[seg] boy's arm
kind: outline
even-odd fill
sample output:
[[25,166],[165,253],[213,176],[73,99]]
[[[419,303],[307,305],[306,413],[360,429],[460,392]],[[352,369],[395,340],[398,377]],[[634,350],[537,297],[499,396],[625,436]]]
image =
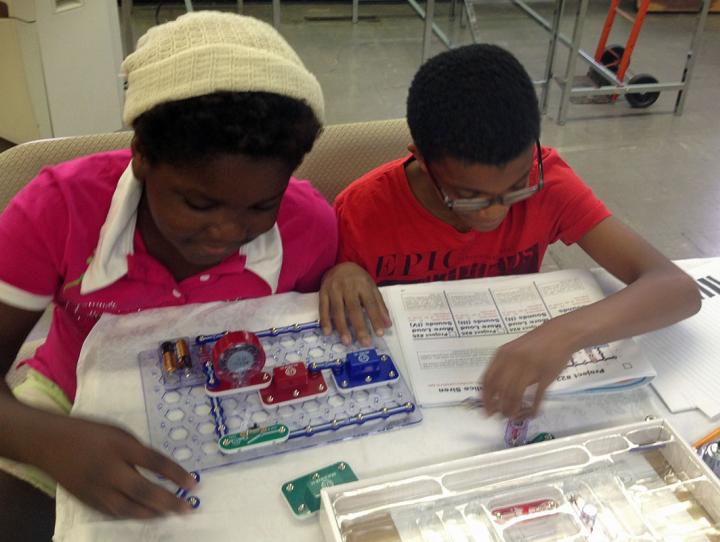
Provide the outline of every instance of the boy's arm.
[[500,412],[507,416],[516,417],[529,413],[521,401],[528,386],[538,385],[529,414],[536,412],[545,390],[563,369],[571,355],[582,348],[645,333],[672,324],[697,312],[700,307],[700,295],[694,281],[646,241],[615,218],[609,217],[591,229],[578,243],[596,262],[628,286],[598,302],[553,319],[499,349],[482,379],[483,400],[489,414]]
[[[190,511],[189,505],[170,492],[146,479],[135,469],[139,466],[160,474],[182,487],[190,488],[195,485],[194,479],[180,467],[159,452],[146,447],[125,431],[108,425],[47,412],[25,405],[15,398],[4,379],[0,379],[0,456],[36,466],[48,473],[69,491],[86,503],[108,514],[125,517],[148,518],[170,512]],[[0,374],[6,375],[23,341],[43,312],[22,310],[0,303]],[[3,494],[0,499],[13,497]]]

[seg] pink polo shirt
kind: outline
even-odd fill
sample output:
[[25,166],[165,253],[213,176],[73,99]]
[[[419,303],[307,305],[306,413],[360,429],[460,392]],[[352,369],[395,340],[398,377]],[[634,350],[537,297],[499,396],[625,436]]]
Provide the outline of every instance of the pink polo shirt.
[[135,226],[136,211],[142,188],[132,174],[130,150],[123,150],[92,155],[43,169],[37,177],[14,198],[0,217],[0,301],[15,307],[36,311],[44,310],[52,301],[55,305],[52,322],[47,340],[28,361],[29,365],[58,384],[72,401],[76,390],[76,366],[83,341],[103,313],[123,314],[151,308],[258,297],[292,290],[304,292],[317,290],[323,273],[334,264],[337,250],[337,230],[334,212],[322,196],[306,181],[290,180],[274,227],[219,264],[178,283],[164,266],[149,255]]

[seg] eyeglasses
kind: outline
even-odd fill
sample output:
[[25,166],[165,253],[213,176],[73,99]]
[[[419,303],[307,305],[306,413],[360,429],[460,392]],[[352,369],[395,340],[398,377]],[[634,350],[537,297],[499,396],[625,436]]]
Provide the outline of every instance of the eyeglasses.
[[539,140],[536,140],[538,181],[536,185],[530,186],[493,197],[463,198],[451,199],[442,188],[433,175],[428,164],[427,165],[428,175],[443,199],[444,204],[451,210],[463,213],[474,212],[482,210],[497,204],[507,207],[514,204],[529,198],[541,190],[544,184],[541,148]]

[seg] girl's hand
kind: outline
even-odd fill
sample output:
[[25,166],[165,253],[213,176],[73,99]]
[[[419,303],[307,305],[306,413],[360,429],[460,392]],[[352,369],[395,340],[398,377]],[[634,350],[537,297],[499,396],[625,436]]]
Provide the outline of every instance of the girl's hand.
[[[546,389],[567,365],[571,356],[575,350],[545,323],[534,330],[500,347],[495,354],[481,381],[482,400],[489,415],[500,412],[506,417],[515,418],[532,416],[536,414]],[[523,403],[523,397],[529,386],[536,386],[534,397],[530,405]]]
[[64,416],[54,416],[52,423],[44,432],[43,441],[37,443],[37,466],[46,471],[61,485],[83,502],[100,511],[115,517],[143,519],[156,517],[171,513],[185,513],[191,511],[190,505],[184,500],[157,484],[152,482],[138,472],[139,467],[160,475],[181,487],[189,489],[196,485],[195,478],[163,454],[145,446],[124,430],[100,423]]
[[372,327],[376,335],[381,336],[384,329],[391,326],[389,314],[381,294],[369,274],[360,266],[351,262],[346,262],[337,265],[328,271],[323,278],[319,294],[319,310],[321,327],[325,335],[330,334],[334,323],[343,343],[349,346],[352,342],[352,336],[347,322],[348,318],[359,342],[366,347],[372,344],[370,333],[367,327],[363,307],[367,313]]

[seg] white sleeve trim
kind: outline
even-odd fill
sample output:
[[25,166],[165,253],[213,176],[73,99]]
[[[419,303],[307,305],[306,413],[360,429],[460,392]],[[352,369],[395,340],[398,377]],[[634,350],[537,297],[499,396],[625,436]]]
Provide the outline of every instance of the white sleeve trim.
[[0,280],[0,301],[16,308],[32,311],[41,311],[47,308],[52,301],[53,296],[43,296],[31,293],[4,282]]

